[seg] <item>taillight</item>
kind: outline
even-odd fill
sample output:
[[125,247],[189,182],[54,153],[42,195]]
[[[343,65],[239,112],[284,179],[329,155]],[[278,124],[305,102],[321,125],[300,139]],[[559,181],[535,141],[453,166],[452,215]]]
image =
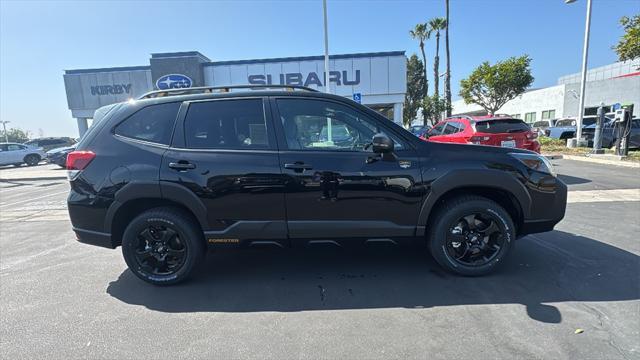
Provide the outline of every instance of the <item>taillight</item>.
[[469,142],[475,144],[482,144],[482,142],[485,142],[491,139],[490,138],[489,136],[473,136],[469,138]]
[[90,151],[71,151],[67,156],[66,165],[67,173],[69,180],[74,180],[78,176],[81,171],[85,169],[96,156],[94,152]]
[[536,132],[530,132],[526,134],[527,139],[530,140],[536,139],[538,137],[538,133]]

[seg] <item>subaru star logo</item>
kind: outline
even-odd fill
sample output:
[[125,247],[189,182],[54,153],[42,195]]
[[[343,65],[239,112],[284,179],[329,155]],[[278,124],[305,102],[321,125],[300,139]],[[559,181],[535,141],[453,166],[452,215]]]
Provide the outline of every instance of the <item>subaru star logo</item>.
[[188,76],[180,74],[169,74],[161,77],[157,79],[156,83],[156,87],[160,90],[174,89],[179,88],[188,88],[192,86],[192,80]]

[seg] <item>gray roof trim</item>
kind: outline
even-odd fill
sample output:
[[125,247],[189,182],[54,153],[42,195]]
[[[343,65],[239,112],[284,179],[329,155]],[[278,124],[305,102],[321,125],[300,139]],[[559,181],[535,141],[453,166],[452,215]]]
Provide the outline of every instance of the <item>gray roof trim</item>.
[[154,59],[163,58],[186,57],[196,56],[199,57],[208,62],[212,60],[205,56],[201,53],[197,51],[186,51],[184,52],[177,52],[157,53],[153,53],[151,54],[151,58],[156,58]]
[[119,67],[105,68],[83,69],[69,70],[65,70],[65,74],[78,74],[93,73],[110,72],[133,71],[149,70],[152,68],[149,66],[131,66],[127,67]]
[[[295,57],[273,58],[263,59],[243,60],[221,61],[205,63],[202,66],[231,65],[251,64],[262,63],[291,62],[294,61],[302,61],[323,60],[324,56],[321,55],[317,56]],[[339,59],[349,59],[356,58],[375,57],[398,56],[404,56],[406,51],[391,51],[389,52],[377,52],[365,53],[329,55],[330,60]]]

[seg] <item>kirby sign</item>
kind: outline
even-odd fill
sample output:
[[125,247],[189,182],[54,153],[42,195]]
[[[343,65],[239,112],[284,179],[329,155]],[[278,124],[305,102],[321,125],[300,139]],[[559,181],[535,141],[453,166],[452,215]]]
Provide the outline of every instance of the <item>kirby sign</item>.
[[157,89],[162,90],[174,89],[183,88],[190,88],[193,84],[192,80],[188,76],[181,74],[169,74],[161,77],[156,80],[156,85]]

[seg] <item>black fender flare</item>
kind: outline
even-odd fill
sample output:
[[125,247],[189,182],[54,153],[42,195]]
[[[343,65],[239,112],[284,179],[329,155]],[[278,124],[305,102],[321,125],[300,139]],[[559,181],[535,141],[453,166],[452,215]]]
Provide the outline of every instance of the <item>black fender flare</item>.
[[183,187],[175,184],[163,182],[156,182],[133,181],[126,184],[115,193],[114,201],[107,211],[104,223],[106,233],[110,233],[112,228],[114,218],[120,208],[130,201],[140,199],[166,199],[181,205],[191,211],[203,229],[207,228],[206,208],[200,199],[194,194]]
[[485,169],[470,169],[466,170],[454,170],[440,177],[432,183],[429,191],[420,211],[418,221],[418,235],[423,235],[430,215],[434,207],[440,198],[449,192],[458,189],[473,187],[476,188],[488,188],[507,192],[513,196],[519,204],[524,218],[526,218],[530,216],[531,197],[523,184],[513,176],[501,170]]

